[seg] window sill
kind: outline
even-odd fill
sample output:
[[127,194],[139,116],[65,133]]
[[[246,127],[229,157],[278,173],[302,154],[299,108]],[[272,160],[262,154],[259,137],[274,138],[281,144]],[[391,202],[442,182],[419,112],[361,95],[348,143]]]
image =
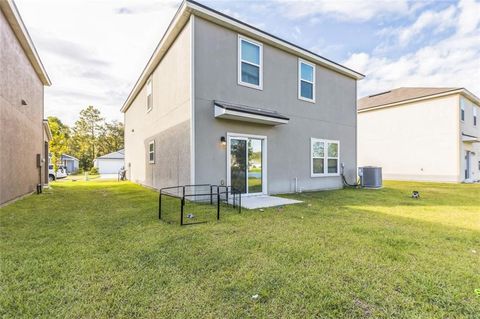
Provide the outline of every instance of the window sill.
[[311,174],[311,178],[328,177],[338,177],[341,175],[338,173],[332,173],[330,174]]
[[259,86],[244,82],[238,81],[238,85],[254,89],[258,90],[263,91],[263,87],[264,86],[260,85]]
[[298,99],[302,101],[308,102],[314,104],[316,103],[315,99],[311,99],[305,98],[301,96],[298,96]]

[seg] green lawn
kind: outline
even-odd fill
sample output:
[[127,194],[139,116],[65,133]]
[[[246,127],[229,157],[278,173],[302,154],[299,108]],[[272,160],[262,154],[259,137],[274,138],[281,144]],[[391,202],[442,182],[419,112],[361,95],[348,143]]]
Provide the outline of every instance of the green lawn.
[[[344,190],[290,195],[305,203],[287,207],[225,214],[219,222],[184,227],[157,221],[157,193],[127,182],[54,182],[51,189],[0,209],[0,317],[5,318],[33,317],[54,318],[145,318],[315,318],[480,318],[480,297],[473,292],[480,287],[480,185],[463,185],[387,182],[383,190]],[[416,201],[408,196],[412,190],[420,191],[422,198]],[[259,299],[251,300],[258,293]]]

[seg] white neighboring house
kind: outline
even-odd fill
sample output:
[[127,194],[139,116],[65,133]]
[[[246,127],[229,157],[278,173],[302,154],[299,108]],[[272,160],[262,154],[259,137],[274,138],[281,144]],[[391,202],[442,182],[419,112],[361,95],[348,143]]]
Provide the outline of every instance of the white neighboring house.
[[480,99],[464,88],[415,88],[403,87],[361,98],[358,102],[358,166],[382,166],[384,179],[420,181],[451,182],[474,182],[480,179]]
[[94,161],[94,165],[98,170],[100,174],[117,174],[120,170],[120,169],[124,167],[124,149],[118,151],[107,154],[97,158]]

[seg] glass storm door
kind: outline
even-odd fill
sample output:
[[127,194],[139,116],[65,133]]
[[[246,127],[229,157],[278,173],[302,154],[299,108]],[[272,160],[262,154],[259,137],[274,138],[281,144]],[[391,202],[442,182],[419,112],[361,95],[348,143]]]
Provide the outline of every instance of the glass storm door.
[[230,183],[232,187],[246,194],[250,194],[263,193],[263,139],[240,137],[230,137]]

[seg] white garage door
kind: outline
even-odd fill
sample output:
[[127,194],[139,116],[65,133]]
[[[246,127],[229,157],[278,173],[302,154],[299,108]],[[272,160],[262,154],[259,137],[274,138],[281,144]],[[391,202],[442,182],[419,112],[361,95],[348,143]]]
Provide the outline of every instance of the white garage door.
[[119,171],[124,165],[124,163],[123,159],[98,159],[97,162],[97,166],[100,174],[117,174]]

